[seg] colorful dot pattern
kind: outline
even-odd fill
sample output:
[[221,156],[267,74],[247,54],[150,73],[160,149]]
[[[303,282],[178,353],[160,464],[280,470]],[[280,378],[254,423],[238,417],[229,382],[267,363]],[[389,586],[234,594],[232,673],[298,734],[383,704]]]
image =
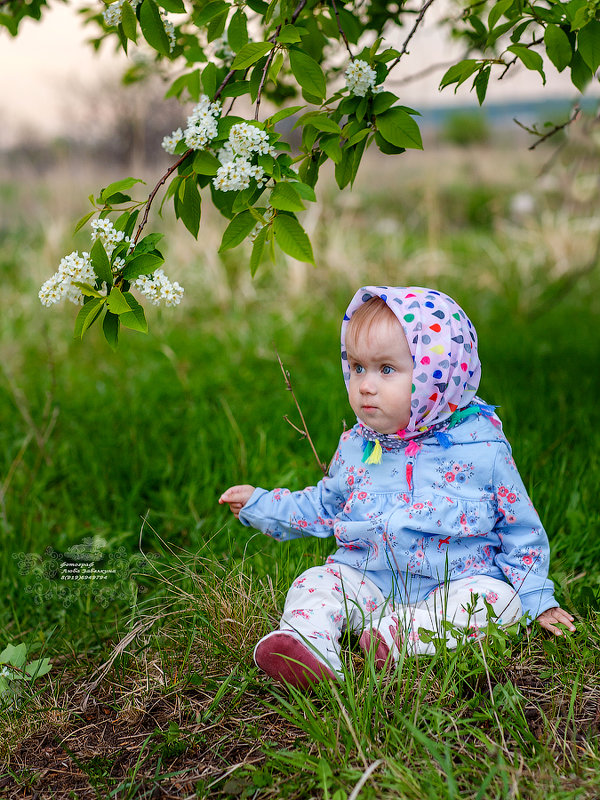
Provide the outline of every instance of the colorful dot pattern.
[[381,297],[396,316],[404,331],[413,359],[414,364],[410,422],[405,430],[397,432],[404,438],[412,438],[422,431],[449,418],[455,410],[465,407],[475,397],[481,376],[481,367],[478,355],[476,331],[466,314],[452,298],[435,290],[419,287],[398,287],[366,286],[358,290],[349,305],[343,319],[341,331],[342,368],[347,388],[350,376],[345,345],[346,326],[353,313],[365,302],[375,296]]

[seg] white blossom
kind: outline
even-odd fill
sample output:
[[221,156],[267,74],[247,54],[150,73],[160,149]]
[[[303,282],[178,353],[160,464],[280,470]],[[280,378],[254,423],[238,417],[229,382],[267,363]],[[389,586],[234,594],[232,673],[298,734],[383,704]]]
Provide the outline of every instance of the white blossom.
[[109,258],[112,254],[117,244],[123,241],[130,242],[130,237],[126,236],[123,231],[115,229],[114,225],[108,218],[102,218],[91,221],[92,232],[91,237],[93,243],[99,237]]
[[177,145],[183,138],[183,132],[181,128],[179,128],[171,133],[171,134],[164,137],[162,142],[162,146],[165,151],[170,154],[174,154],[175,149]]
[[213,182],[214,187],[221,191],[227,191],[242,190],[248,188],[253,177],[256,181],[258,186],[263,186],[267,178],[261,166],[253,165],[248,161],[242,158],[238,158],[222,165],[218,170]]
[[166,33],[169,39],[169,47],[171,53],[176,45],[176,38],[174,24],[169,20],[163,17],[163,22]]
[[232,146],[228,140],[217,152],[217,157],[221,164],[225,164],[231,162],[235,159],[235,155],[233,151]]
[[161,268],[150,275],[141,276],[132,283],[132,286],[149,299],[155,305],[159,305],[162,301],[167,306],[174,306],[180,303],[185,289],[176,281],[172,283]]
[[220,102],[211,103],[207,95],[202,95],[198,104],[195,106],[187,120],[187,126],[183,134],[187,147],[191,149],[204,149],[209,142],[217,135],[218,129],[218,120],[220,116],[221,106]]
[[105,23],[108,27],[116,26],[121,22],[122,16],[122,7],[124,3],[128,1],[134,11],[141,1],[142,0],[116,0],[104,9],[103,15]]
[[232,126],[229,136],[229,143],[232,150],[235,154],[246,158],[253,153],[266,154],[275,154],[275,150],[269,143],[268,133],[248,123],[244,122]]
[[89,254],[84,251],[80,256],[78,250],[62,258],[57,272],[43,284],[38,295],[42,304],[48,306],[55,304],[64,298],[77,305],[83,305],[83,295],[80,289],[73,282],[87,283],[93,286],[96,280],[96,276],[92,267]]
[[374,91],[376,82],[376,72],[367,62],[356,58],[347,68],[345,73],[347,89],[353,94],[364,97],[370,89]]

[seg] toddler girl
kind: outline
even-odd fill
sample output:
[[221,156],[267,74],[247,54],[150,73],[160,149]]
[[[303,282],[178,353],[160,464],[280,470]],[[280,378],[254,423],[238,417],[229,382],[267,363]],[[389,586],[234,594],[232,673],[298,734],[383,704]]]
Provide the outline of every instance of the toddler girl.
[[340,637],[344,627],[360,633],[360,647],[374,650],[377,667],[394,662],[403,647],[410,654],[434,653],[434,637],[455,648],[459,630],[463,637],[477,637],[491,615],[496,624],[510,624],[524,615],[559,636],[558,622],[574,631],[573,617],[558,607],[548,575],[549,542],[519,475],[495,410],[476,396],[481,372],[475,329],[462,309],[450,297],[431,289],[366,286],[355,293],[342,322],[342,367],[351,405],[358,423],[342,435],[328,474],[316,486],[293,492],[283,488],[267,491],[247,485],[230,487],[220,498],[243,523],[282,541],[306,536],[335,537],[338,549],[321,567],[310,568],[295,580],[287,595],[279,629],[259,640],[254,653],[256,664],[273,678],[302,688],[317,680],[341,678]]

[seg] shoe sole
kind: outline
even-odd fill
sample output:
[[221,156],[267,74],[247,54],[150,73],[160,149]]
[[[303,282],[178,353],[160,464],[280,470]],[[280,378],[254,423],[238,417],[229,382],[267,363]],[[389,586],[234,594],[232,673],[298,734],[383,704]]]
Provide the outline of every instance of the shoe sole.
[[381,670],[387,667],[388,671],[393,668],[393,663],[389,656],[389,648],[379,631],[375,629],[366,629],[361,635],[359,641],[359,645],[366,654],[373,652],[374,660],[374,665],[376,669]]

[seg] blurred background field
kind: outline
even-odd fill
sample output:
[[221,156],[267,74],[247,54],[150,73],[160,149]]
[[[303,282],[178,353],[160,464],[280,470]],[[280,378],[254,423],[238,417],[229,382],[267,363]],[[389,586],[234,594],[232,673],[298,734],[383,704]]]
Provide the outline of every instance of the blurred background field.
[[[149,310],[150,335],[126,332],[115,355],[92,327],[83,343],[72,340],[75,306],[42,308],[36,292],[68,251],[89,249],[89,230],[71,234],[76,220],[86,211],[86,196],[127,173],[144,178],[150,188],[166,164],[131,162],[129,155],[78,149],[73,142],[56,142],[49,149],[22,146],[4,157],[0,173],[0,274],[2,282],[0,326],[0,523],[3,545],[0,561],[0,627],[5,641],[24,641],[47,653],[102,655],[139,609],[162,591],[159,572],[174,562],[170,548],[228,564],[244,558],[257,575],[280,575],[283,582],[329,550],[329,543],[309,542],[278,546],[240,526],[216,503],[220,492],[233,482],[302,487],[320,478],[309,446],[282,418],[298,419],[275,357],[278,352],[287,368],[322,461],[330,458],[344,423],[353,424],[339,368],[339,323],[346,303],[358,286],[367,283],[430,285],[450,293],[468,310],[479,331],[484,372],[480,395],[498,406],[518,464],[549,533],[554,552],[553,573],[566,608],[593,603],[600,583],[597,496],[599,435],[594,414],[599,390],[597,324],[600,317],[598,186],[599,134],[593,118],[583,118],[564,136],[528,152],[529,140],[516,128],[493,135],[480,118],[460,122],[465,140],[457,145],[451,122],[429,133],[425,152],[367,159],[352,192],[339,194],[331,177],[323,182],[303,221],[314,243],[317,269],[282,257],[274,264],[264,263],[252,280],[243,247],[217,255],[225,220],[206,205],[197,242],[174,220],[170,206],[152,226],[168,233],[167,273],[185,286],[185,300],[177,309]],[[68,582],[59,570],[64,558],[85,552],[98,568],[117,569],[104,581]]]

